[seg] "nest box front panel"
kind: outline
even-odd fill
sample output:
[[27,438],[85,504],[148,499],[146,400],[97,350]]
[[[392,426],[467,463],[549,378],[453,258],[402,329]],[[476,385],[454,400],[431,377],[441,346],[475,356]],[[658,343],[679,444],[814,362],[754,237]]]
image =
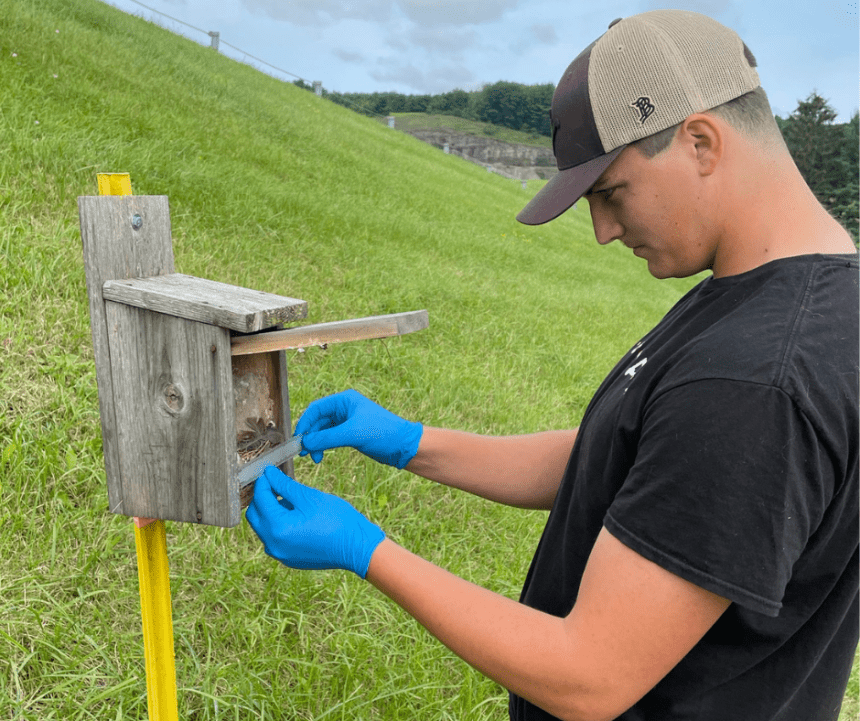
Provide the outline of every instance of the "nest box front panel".
[[106,307],[120,471],[122,514],[225,526],[235,526],[240,519],[236,470],[236,443],[229,331],[218,327],[106,300]]

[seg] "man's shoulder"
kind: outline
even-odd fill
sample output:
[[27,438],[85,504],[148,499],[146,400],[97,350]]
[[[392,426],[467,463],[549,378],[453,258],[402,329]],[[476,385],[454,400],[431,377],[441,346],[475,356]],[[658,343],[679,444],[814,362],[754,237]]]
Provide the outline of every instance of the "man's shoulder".
[[716,378],[776,386],[793,393],[809,383],[831,383],[834,377],[851,387],[857,387],[859,335],[858,257],[847,256],[804,256],[776,261],[737,277],[713,280],[700,286],[700,292],[686,300],[687,307],[680,310],[679,317],[702,317],[697,328],[677,351],[671,361],[667,381],[678,383],[699,379]]

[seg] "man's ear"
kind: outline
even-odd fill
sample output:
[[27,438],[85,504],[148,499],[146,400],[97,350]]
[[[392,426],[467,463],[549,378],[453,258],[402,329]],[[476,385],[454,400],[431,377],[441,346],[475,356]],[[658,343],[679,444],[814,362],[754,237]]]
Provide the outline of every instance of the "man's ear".
[[700,113],[692,115],[685,119],[680,130],[687,140],[695,154],[695,158],[701,175],[710,175],[714,172],[722,157],[724,147],[725,133],[719,122],[712,116]]

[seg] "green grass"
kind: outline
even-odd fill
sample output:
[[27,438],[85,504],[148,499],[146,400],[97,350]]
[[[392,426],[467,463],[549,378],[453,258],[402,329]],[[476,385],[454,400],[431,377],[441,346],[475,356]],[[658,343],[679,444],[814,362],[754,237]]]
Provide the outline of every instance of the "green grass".
[[[537,133],[529,133],[515,130],[479,121],[475,121],[453,116],[422,113],[395,113],[395,128],[405,131],[414,130],[432,130],[443,129],[465,134],[490,137],[505,142],[546,148],[551,150],[552,146],[551,138]],[[387,123],[386,118],[381,118],[378,122]]]
[[[108,513],[76,197],[96,194],[96,172],[128,171],[136,194],[169,195],[178,271],[309,300],[311,322],[428,308],[431,328],[401,339],[347,344],[288,355],[294,417],[316,396],[353,386],[411,419],[489,433],[527,432],[576,425],[593,390],[614,362],[693,281],[656,282],[621,246],[597,247],[583,206],[539,229],[517,225],[513,217],[539,186],[502,179],[381,125],[92,0],[0,0],[0,720],[145,718],[146,691],[133,534],[129,520]],[[231,530],[168,523],[180,717],[184,719],[490,719],[504,716],[505,692],[453,656],[392,604],[350,574],[290,572],[267,557],[245,523]],[[297,461],[298,479],[344,495],[406,547],[475,582],[516,598],[545,516],[511,510],[452,492],[343,450],[328,454],[325,464]],[[857,715],[856,667],[845,711]]]

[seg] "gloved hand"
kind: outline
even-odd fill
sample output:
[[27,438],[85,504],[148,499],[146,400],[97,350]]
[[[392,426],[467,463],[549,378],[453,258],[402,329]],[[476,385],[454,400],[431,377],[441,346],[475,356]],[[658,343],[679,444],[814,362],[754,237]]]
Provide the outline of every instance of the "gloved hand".
[[[256,482],[253,499],[246,512],[247,520],[262,542],[266,553],[291,568],[307,570],[336,569],[350,570],[365,579],[372,554],[385,537],[384,531],[368,520],[346,501],[336,496],[302,485],[272,466],[268,466]],[[275,492],[283,498],[279,502],[276,498]]]
[[296,424],[296,435],[303,434],[302,443],[304,449],[300,455],[310,454],[315,463],[322,461],[324,450],[337,447],[350,446],[379,462],[402,469],[416,455],[423,430],[422,424],[405,420],[376,404],[354,390],[349,390],[313,401]]

